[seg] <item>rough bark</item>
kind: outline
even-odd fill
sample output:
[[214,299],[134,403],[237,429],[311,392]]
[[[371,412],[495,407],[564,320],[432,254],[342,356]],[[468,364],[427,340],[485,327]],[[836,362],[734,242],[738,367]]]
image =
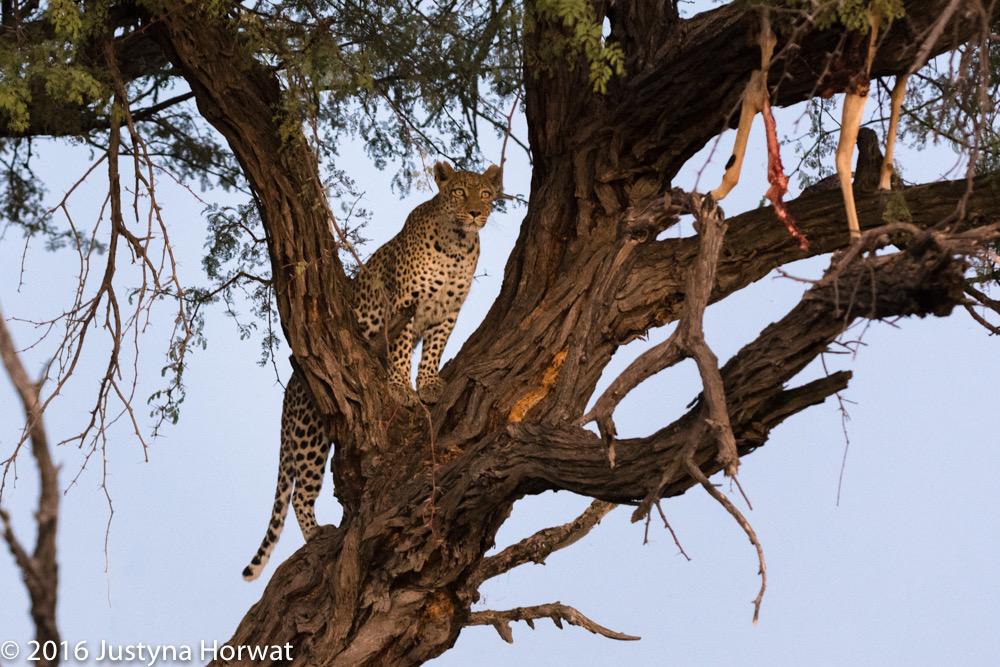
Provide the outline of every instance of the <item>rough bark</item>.
[[[758,56],[749,40],[756,18],[729,6],[681,22],[666,3],[617,3],[611,32],[627,49],[631,72],[604,97],[591,92],[584,67],[525,74],[527,116],[534,163],[529,207],[498,298],[482,325],[441,373],[448,386],[431,410],[395,407],[384,395],[385,374],[375,354],[358,337],[313,155],[301,134],[281,127],[280,88],[273,72],[257,62],[229,19],[201,15],[198,3],[169,2],[149,26],[170,59],[190,84],[202,115],[223,134],[243,168],[267,230],[282,326],[336,443],[334,482],[345,515],[340,527],[328,526],[275,572],[261,599],[242,620],[230,644],[292,644],[295,664],[356,665],[419,664],[447,650],[468,624],[538,617],[524,611],[485,618],[470,611],[484,576],[485,554],[517,498],[551,489],[569,490],[607,501],[640,504],[681,493],[697,482],[686,467],[692,461],[707,475],[719,469],[716,444],[706,436],[707,401],[698,400],[688,414],[647,437],[616,441],[617,465],[609,467],[605,441],[583,428],[584,410],[603,370],[620,344],[679,316],[685,273],[698,252],[699,238],[655,240],[677,217],[669,182],[685,160],[725,127]],[[930,233],[891,257],[843,256],[792,311],[722,367],[728,415],[741,456],[760,446],[779,423],[845,387],[850,373],[839,373],[789,390],[785,385],[856,318],[946,314],[961,301],[965,259],[991,232],[966,237]],[[718,300],[803,254],[764,209],[731,219],[710,299]],[[797,35],[798,49],[779,50],[774,101],[790,105],[818,91],[829,50],[844,35],[835,30]],[[904,70],[918,53],[915,38],[932,26],[946,0],[907,2],[907,20],[890,29],[875,65],[876,75]],[[829,253],[849,243],[840,205],[831,194],[791,203],[815,253]],[[919,227],[943,223],[965,194],[960,184],[936,184],[904,193]],[[934,56],[971,34],[975,26],[964,15],[956,17],[927,53]],[[981,213],[980,227],[996,218],[996,194],[977,183],[965,210]],[[859,197],[859,213],[866,228],[878,224],[881,202]],[[528,54],[559,27],[539,23],[525,38]],[[572,615],[565,607],[544,613]]]

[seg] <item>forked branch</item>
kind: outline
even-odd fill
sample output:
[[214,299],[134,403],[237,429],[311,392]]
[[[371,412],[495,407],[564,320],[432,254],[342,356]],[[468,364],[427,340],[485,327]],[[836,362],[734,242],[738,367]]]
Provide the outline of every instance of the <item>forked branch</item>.
[[688,208],[696,217],[695,228],[699,235],[698,253],[693,265],[688,268],[684,288],[685,297],[678,327],[667,340],[641,355],[610,385],[583,419],[583,424],[596,420],[608,450],[608,458],[613,468],[615,464],[614,438],[616,431],[612,417],[613,410],[625,396],[647,378],[688,358],[692,358],[696,361],[702,381],[708,408],[708,416],[719,447],[718,458],[729,476],[734,476],[740,463],[726,407],[726,399],[717,359],[705,340],[703,330],[703,317],[714,287],[720,252],[727,226],[722,212],[711,197],[688,195]]
[[[664,275],[681,267],[686,274],[699,240],[693,237],[682,242],[658,242],[641,246],[637,251],[639,268],[630,274],[620,292],[625,296],[618,304],[618,311],[608,325],[615,340],[627,340],[653,327],[678,320],[682,309],[677,285],[659,279]],[[775,221],[774,211],[766,206],[730,218],[719,264],[717,283],[711,297],[713,303],[764,277],[774,269],[802,257],[802,250],[789,237],[785,229]],[[974,179],[970,195],[966,179],[911,186],[897,191],[902,196],[915,228],[930,229],[953,215],[964,200],[966,209],[982,212],[983,218],[979,224],[995,222],[998,218],[994,212],[1000,210],[1000,195],[986,175]],[[846,246],[848,241],[844,228],[844,208],[840,193],[828,192],[797,197],[788,203],[789,211],[799,222],[810,243],[809,255],[828,254]],[[885,199],[874,193],[857,193],[856,202],[861,227],[864,232],[884,225]]]

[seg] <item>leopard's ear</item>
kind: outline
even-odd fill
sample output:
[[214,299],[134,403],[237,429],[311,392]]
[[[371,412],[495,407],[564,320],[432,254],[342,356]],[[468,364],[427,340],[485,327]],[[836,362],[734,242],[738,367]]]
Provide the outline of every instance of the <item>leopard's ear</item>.
[[495,165],[490,165],[483,174],[484,177],[492,181],[495,186],[497,194],[502,193],[502,172],[501,168]]
[[440,190],[442,185],[453,176],[455,172],[452,166],[448,162],[436,162],[433,169],[435,180]]

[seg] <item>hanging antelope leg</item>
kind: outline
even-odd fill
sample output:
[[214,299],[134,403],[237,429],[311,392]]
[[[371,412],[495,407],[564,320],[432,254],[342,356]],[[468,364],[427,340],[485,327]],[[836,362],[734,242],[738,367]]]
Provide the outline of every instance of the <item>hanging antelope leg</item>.
[[764,101],[767,97],[766,82],[766,73],[760,70],[756,70],[751,74],[751,79],[745,92],[733,152],[727,163],[722,182],[719,186],[710,192],[710,196],[716,201],[722,200],[735,186],[738,182],[745,154],[749,134],[755,115],[761,111]]
[[873,13],[869,13],[869,20],[871,28],[868,52],[864,71],[856,78],[857,82],[846,94],[844,99],[840,138],[838,143],[835,162],[844,200],[851,240],[861,237],[851,180],[851,163],[868,93],[870,70],[875,51],[880,18]]
[[885,154],[881,168],[879,190],[891,190],[891,178],[894,171],[893,154],[895,141],[897,133],[901,105],[905,96],[908,76],[904,74],[897,77],[894,87],[891,93],[891,113]]
[[861,95],[854,93],[847,93],[844,98],[840,138],[836,152],[835,164],[842,191],[848,222],[849,229],[852,240],[860,237],[859,223],[856,211],[851,178],[851,163],[862,116],[867,98],[867,94]]
[[739,124],[732,155],[727,162],[722,184],[710,192],[710,196],[716,201],[723,199],[738,182],[746,149],[747,142],[754,116],[762,110],[768,98],[767,83],[767,72],[776,42],[770,28],[769,20],[765,14],[762,18],[762,25],[757,41],[761,51],[761,68],[753,72],[744,93]]

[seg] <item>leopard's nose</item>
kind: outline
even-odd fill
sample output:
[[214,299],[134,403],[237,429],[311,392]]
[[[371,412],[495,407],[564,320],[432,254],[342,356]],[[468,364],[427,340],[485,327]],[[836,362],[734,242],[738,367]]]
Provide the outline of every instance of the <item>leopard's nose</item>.
[[470,216],[474,218],[478,218],[481,212],[476,210],[470,210],[469,212]]

